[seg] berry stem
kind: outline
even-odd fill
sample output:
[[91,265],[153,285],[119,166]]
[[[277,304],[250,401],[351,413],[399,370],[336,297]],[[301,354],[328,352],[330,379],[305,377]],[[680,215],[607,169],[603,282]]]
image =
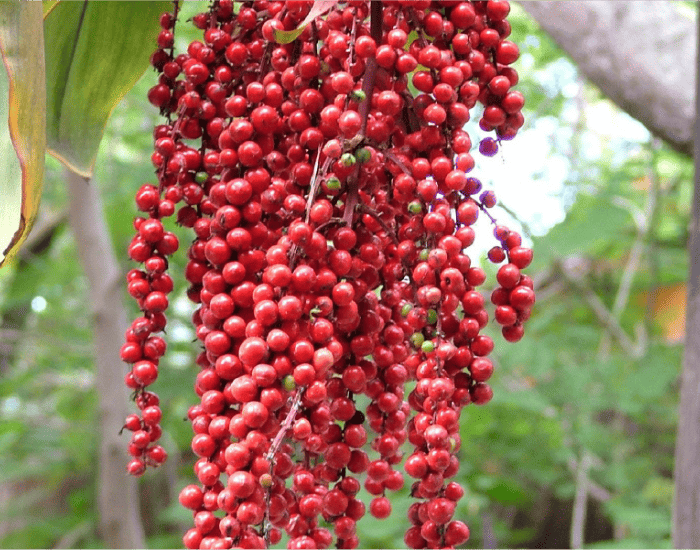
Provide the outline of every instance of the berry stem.
[[[359,133],[353,141],[357,140],[361,143],[364,139],[367,127],[368,115],[370,110],[376,75],[377,65],[375,57],[370,57],[366,62],[365,72],[362,89],[365,95],[364,99],[359,106],[358,111],[362,120],[362,125]],[[358,162],[352,175],[348,179],[347,199],[345,205],[344,219],[348,226],[352,227],[354,211],[358,203],[358,189],[359,181],[360,165]],[[376,43],[380,45],[382,37],[382,2],[370,2],[370,34]]]
[[488,211],[488,210],[485,205],[481,202],[477,200],[475,200],[476,204],[478,205],[480,209],[490,220],[494,225],[497,225],[497,221]]
[[[274,463],[275,457],[287,433],[291,428],[300,409],[302,393],[303,388],[298,388],[292,403],[290,410],[271,444],[270,448],[265,457],[269,464],[269,473],[271,477],[273,473]],[[269,520],[270,501],[271,493],[271,487],[265,488],[265,506],[263,523],[264,537],[267,549],[270,545],[270,532],[271,526]]]
[[270,461],[272,465],[275,456],[278,451],[287,432],[291,427],[300,409],[300,405],[302,396],[302,388],[299,388],[296,393],[289,412],[288,413],[280,428],[271,444],[270,449],[265,458]]
[[[180,0],[173,0],[173,22],[172,31],[175,36],[175,30],[176,28],[178,15],[180,7]],[[174,59],[175,55],[174,54],[174,40],[173,45],[170,49],[170,59]]]
[[325,160],[319,174],[320,147],[316,157],[313,174],[311,180],[312,180],[307,201],[305,217],[305,222],[309,222],[311,206],[312,207],[321,182],[328,172],[329,169],[332,164],[332,159],[328,158]]

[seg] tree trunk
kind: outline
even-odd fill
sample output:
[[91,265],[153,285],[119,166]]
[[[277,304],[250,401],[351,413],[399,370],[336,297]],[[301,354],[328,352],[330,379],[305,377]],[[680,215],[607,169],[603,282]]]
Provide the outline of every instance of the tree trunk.
[[[689,272],[686,320],[686,329],[681,388],[681,395],[675,459],[675,485],[673,519],[673,541],[676,548],[700,548],[700,455],[698,451],[700,447],[700,337],[700,269],[700,188],[700,115],[700,78],[696,78],[696,96],[695,101],[696,115],[694,119],[695,137],[695,171],[694,192],[689,244]],[[699,29],[697,52],[700,60],[700,31]]]
[[678,151],[688,155],[693,155],[694,121],[694,108],[695,26],[692,20],[684,16],[674,2],[655,1],[635,2],[615,2],[605,1],[528,1],[519,3],[573,60],[580,71],[606,95],[622,109],[645,125],[652,133],[665,140]]
[[66,169],[65,174],[70,200],[69,219],[76,240],[81,263],[89,283],[90,302],[94,318],[94,336],[96,359],[96,385],[99,399],[100,437],[98,487],[99,529],[102,540],[107,548],[145,548],[144,531],[140,519],[137,483],[126,471],[127,455],[125,451],[127,438],[118,434],[129,411],[127,404],[127,390],[123,382],[125,368],[119,360],[119,351],[128,324],[122,296],[123,278],[114,254],[108,230],[102,212],[102,206],[98,190],[81,177]]

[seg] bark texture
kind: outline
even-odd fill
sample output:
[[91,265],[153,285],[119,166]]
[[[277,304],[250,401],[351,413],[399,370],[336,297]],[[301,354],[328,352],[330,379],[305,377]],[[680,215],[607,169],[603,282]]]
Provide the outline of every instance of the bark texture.
[[641,122],[654,134],[668,142],[673,148],[687,155],[693,155],[694,122],[695,24],[680,12],[674,2],[658,1],[636,1],[616,2],[604,1],[528,1],[519,3],[573,60],[583,74],[624,111]]
[[[695,171],[694,192],[689,244],[689,271],[686,319],[686,329],[678,429],[675,459],[675,481],[673,523],[673,540],[675,548],[700,548],[700,455],[698,451],[700,447],[700,117],[700,78],[696,78],[696,95],[695,100],[696,116],[694,120],[695,144]],[[700,18],[697,51],[700,60]]]
[[127,456],[125,452],[127,437],[118,435],[128,411],[127,390],[123,383],[124,367],[119,358],[120,347],[127,327],[127,317],[123,302],[123,275],[119,269],[103,214],[99,190],[81,177],[66,169],[64,172],[70,199],[69,222],[76,239],[80,260],[89,283],[90,302],[93,314],[96,375],[96,386],[99,398],[100,434],[98,481],[99,531],[106,548],[145,548],[144,531],[140,520],[137,481],[126,473]]

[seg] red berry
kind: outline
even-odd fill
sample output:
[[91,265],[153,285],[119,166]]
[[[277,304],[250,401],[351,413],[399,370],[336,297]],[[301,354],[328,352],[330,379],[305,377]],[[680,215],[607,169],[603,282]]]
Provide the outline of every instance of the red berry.
[[370,504],[370,513],[375,517],[379,519],[384,519],[388,517],[391,513],[391,504],[389,500],[385,497],[378,497],[373,499]]
[[493,396],[493,392],[489,385],[485,383],[478,383],[470,390],[472,402],[473,402],[477,405],[482,405],[487,403],[491,400]]
[[136,381],[142,385],[147,386],[155,382],[158,372],[156,365],[150,361],[140,361],[135,363],[133,368],[132,373]]
[[362,120],[358,112],[348,110],[341,114],[338,120],[338,126],[342,134],[346,138],[352,138],[360,131],[362,124]]
[[129,474],[137,477],[143,475],[146,470],[146,466],[142,459],[134,458],[129,462],[127,466],[127,470]]
[[523,325],[515,324],[511,326],[503,326],[502,333],[505,339],[509,342],[516,342],[523,338],[524,332]]
[[516,310],[523,310],[532,306],[535,301],[535,294],[533,290],[523,285],[518,285],[510,293],[509,297],[510,303]]
[[245,365],[253,366],[261,362],[267,356],[268,350],[267,343],[262,338],[256,337],[250,337],[243,341],[240,347],[238,355],[242,363]]
[[200,507],[203,501],[203,493],[201,489],[195,485],[188,485],[182,489],[179,495],[179,501],[182,506],[194,510]]
[[497,273],[497,279],[500,285],[506,289],[510,289],[516,286],[520,279],[520,271],[518,267],[511,262],[500,267]]
[[507,40],[502,40],[496,48],[496,61],[504,65],[508,65],[516,61],[519,56],[519,50],[516,44]]

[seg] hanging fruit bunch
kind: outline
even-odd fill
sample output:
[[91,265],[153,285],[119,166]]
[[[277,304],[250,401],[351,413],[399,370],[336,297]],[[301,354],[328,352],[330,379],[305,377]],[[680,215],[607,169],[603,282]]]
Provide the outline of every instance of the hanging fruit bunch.
[[450,479],[458,472],[460,411],[467,405],[490,401],[493,339],[481,333],[490,320],[480,288],[487,275],[466,253],[475,238],[474,224],[481,213],[491,219],[497,244],[487,256],[500,266],[491,299],[505,341],[519,341],[535,300],[532,280],[521,272],[533,259],[518,233],[497,224],[489,211],[497,201],[474,176],[473,142],[463,126],[477,112],[481,129],[494,134],[477,145],[481,154],[491,156],[522,127],[524,96],[513,89],[519,78],[510,66],[518,57],[518,48],[511,40],[507,1],[253,1],[217,0],[191,21],[204,35],[178,55],[173,48],[178,9],[162,15],[158,47],[151,60],[160,78],[147,97],[166,119],[153,131],[156,183],[143,185],[136,194],[135,234],[127,253],[143,267],[128,272],[128,290],[143,311],[128,330],[121,356],[132,367],[126,378],[140,413],[128,416],[125,427],[131,431],[129,473],[137,475],[164,462],[158,397],[150,391],[167,344],[161,336],[173,281],[167,273],[168,257],[178,249],[177,236],[164,228],[163,219],[175,215],[178,224],[194,230],[185,271],[189,298],[199,306],[192,317],[200,349],[195,387],[199,402],[189,409],[197,482],[181,491],[180,503],[193,511],[194,527],[183,536],[186,548],[266,548],[288,534],[287,548],[357,548],[356,524],[367,511],[357,496],[362,484],[372,496],[368,513],[383,519],[391,514],[390,494],[412,481],[406,545],[412,548],[449,548],[466,542],[470,529],[453,515],[463,487]]

